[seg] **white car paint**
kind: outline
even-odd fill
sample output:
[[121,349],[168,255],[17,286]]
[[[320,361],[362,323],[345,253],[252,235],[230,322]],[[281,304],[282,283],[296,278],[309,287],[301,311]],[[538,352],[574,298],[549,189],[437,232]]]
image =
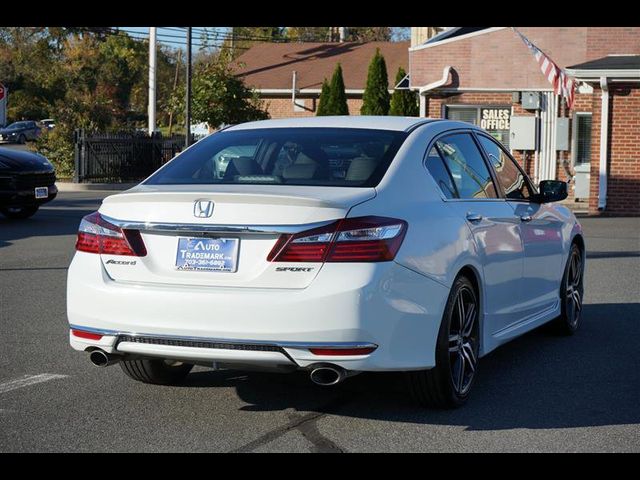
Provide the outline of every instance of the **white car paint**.
[[[559,293],[562,274],[573,238],[582,230],[570,210],[558,204],[537,204],[500,199],[478,200],[446,200],[423,163],[427,149],[438,135],[454,130],[482,131],[476,127],[459,122],[396,117],[317,117],[253,122],[231,127],[228,131],[258,128],[329,127],[411,130],[378,186],[366,188],[271,185],[141,185],[105,199],[99,213],[124,224],[180,224],[242,226],[297,226],[371,215],[403,219],[408,225],[406,236],[394,260],[376,263],[273,263],[265,259],[280,235],[237,233],[241,243],[237,273],[175,271],[173,263],[178,235],[145,231],[141,233],[149,255],[140,258],[77,252],[68,271],[67,307],[69,324],[74,328],[102,333],[102,340],[88,340],[69,334],[72,347],[83,352],[97,347],[110,353],[259,366],[287,365],[301,369],[323,361],[356,371],[420,370],[435,367],[435,344],[450,288],[459,272],[466,267],[476,274],[482,301],[480,355],[552,319],[560,313]],[[117,342],[119,335],[137,335],[163,338],[279,346],[283,352]],[[370,355],[328,356],[311,354],[309,347],[377,345]],[[194,218],[193,203],[200,199],[212,200],[215,206],[212,218]],[[466,219],[467,213],[481,214],[482,220],[474,224]],[[282,266],[303,267],[309,271],[275,271]],[[106,263],[123,258],[136,261],[134,265]],[[530,216],[532,221],[521,222],[523,216]]]

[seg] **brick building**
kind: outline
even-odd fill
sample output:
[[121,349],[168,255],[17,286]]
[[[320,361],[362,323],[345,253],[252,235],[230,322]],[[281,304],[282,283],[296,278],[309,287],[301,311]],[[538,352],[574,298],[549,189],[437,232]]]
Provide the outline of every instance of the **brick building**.
[[314,116],[316,111],[323,79],[330,80],[338,61],[342,67],[348,106],[350,115],[359,115],[370,62],[378,48],[384,57],[387,66],[389,85],[393,88],[398,67],[408,70],[408,54],[409,42],[374,42],[362,43],[346,42],[344,43],[259,43],[237,58],[237,72],[247,85],[256,89],[265,103],[272,118]]
[[420,92],[421,116],[458,119],[480,124],[511,148],[513,155],[536,181],[547,179],[571,180],[570,196],[588,200],[590,214],[640,215],[640,27],[517,27],[519,31],[580,82],[573,109],[569,110],[563,100],[556,96],[531,53],[512,29],[504,27],[458,27],[449,29],[421,44],[414,44],[409,48],[410,88]]

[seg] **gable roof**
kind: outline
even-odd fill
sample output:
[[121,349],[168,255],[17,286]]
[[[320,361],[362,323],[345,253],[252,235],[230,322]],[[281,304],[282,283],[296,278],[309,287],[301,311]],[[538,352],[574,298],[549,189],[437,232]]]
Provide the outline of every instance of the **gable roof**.
[[397,70],[401,65],[406,71],[408,67],[408,49],[411,42],[404,42],[328,43],[313,42],[303,43],[260,43],[255,45],[235,60],[237,75],[241,77],[247,85],[260,90],[292,90],[292,72],[297,71],[297,90],[320,90],[324,79],[330,79],[338,62],[341,63],[346,90],[363,90],[365,87],[369,63],[378,48],[386,61],[390,90],[394,87]]

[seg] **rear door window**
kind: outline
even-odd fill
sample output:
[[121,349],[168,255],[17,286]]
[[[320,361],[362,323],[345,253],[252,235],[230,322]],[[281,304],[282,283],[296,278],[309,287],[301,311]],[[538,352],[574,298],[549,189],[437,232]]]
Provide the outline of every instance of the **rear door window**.
[[486,153],[492,165],[496,175],[497,180],[501,187],[506,198],[518,200],[530,200],[532,193],[528,183],[523,173],[513,160],[497,142],[483,135],[478,135],[479,140]]
[[488,168],[477,145],[469,133],[459,133],[440,138],[436,142],[436,146],[444,161],[450,173],[460,198],[467,199],[497,198],[497,193]]
[[433,178],[435,180],[444,196],[449,199],[458,198],[457,190],[449,171],[435,146],[430,151],[427,157],[426,166]]

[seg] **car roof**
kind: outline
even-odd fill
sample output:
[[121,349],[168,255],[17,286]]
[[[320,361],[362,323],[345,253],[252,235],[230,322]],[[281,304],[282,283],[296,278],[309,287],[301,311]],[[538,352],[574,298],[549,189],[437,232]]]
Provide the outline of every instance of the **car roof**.
[[405,131],[409,130],[416,126],[432,122],[439,121],[439,119],[432,119],[420,117],[376,116],[316,116],[312,117],[277,119],[274,119],[250,122],[240,124],[229,127],[228,131],[251,129],[272,128],[291,128],[296,127],[309,128],[313,127],[320,128],[353,128],[386,130]]

